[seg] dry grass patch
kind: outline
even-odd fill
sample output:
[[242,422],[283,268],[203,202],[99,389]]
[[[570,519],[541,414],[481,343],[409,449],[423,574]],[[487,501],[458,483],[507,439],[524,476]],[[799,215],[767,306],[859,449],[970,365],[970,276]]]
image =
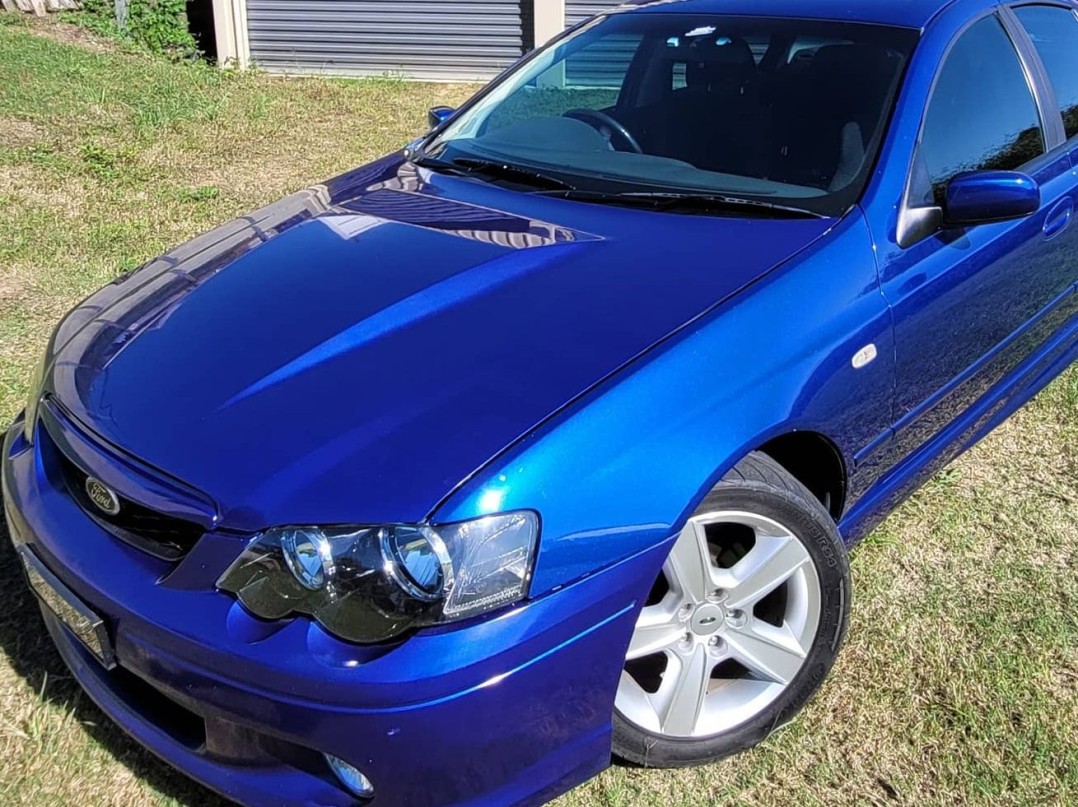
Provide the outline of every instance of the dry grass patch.
[[42,18],[26,22],[26,28],[30,34],[56,42],[98,52],[113,51],[118,49],[116,42],[79,26],[53,17],[47,16]]
[[4,116],[0,118],[0,142],[11,148],[24,148],[36,145],[48,140],[48,132],[40,125],[28,121]]

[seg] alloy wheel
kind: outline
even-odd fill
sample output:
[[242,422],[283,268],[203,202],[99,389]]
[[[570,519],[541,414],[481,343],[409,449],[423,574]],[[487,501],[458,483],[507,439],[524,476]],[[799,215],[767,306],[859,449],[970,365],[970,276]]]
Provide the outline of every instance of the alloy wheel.
[[821,596],[820,579],[807,548],[793,532],[772,519],[744,511],[721,511],[694,515],[681,532],[638,619],[616,695],[615,708],[627,720],[649,733],[676,738],[707,738],[726,732],[752,719],[777,699],[800,671],[816,637],[820,620]]

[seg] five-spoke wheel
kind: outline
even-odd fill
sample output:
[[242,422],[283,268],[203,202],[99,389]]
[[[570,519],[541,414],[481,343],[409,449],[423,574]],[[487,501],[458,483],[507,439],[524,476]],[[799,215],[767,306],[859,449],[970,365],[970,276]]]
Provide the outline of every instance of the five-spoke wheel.
[[638,617],[615,699],[615,749],[618,754],[640,764],[671,765],[707,762],[760,741],[776,724],[790,717],[811,695],[832,662],[845,626],[848,603],[848,570],[844,551],[831,517],[803,486],[765,455],[753,454],[734,469],[710,494],[682,529]]

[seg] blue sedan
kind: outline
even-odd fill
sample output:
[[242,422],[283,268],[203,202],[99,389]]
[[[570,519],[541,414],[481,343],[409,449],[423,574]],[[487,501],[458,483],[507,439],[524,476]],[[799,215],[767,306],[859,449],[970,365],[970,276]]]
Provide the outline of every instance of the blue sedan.
[[401,151],[243,217],[144,265],[88,298],[60,322],[37,369],[28,405],[3,440],[3,496],[8,527],[53,639],[76,678],[107,714],[163,759],[222,794],[247,804],[536,805],[582,782],[618,758],[649,767],[705,764],[754,745],[797,714],[828,674],[844,639],[851,602],[847,550],[933,473],[1004,420],[1078,357],[1078,5],[1065,1],[667,0],[632,4],[584,22],[522,60],[459,110],[432,109],[432,132]]

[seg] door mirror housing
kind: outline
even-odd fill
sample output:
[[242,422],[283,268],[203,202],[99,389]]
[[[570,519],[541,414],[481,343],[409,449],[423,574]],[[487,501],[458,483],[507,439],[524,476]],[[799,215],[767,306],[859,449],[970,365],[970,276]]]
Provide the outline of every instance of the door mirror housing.
[[437,106],[432,108],[428,112],[428,124],[431,129],[435,129],[444,123],[455,114],[456,109],[448,106]]
[[944,218],[946,224],[953,226],[969,226],[1020,219],[1031,215],[1039,210],[1041,203],[1041,193],[1038,183],[1031,177],[1023,173],[1010,171],[974,171],[958,174],[947,184]]

